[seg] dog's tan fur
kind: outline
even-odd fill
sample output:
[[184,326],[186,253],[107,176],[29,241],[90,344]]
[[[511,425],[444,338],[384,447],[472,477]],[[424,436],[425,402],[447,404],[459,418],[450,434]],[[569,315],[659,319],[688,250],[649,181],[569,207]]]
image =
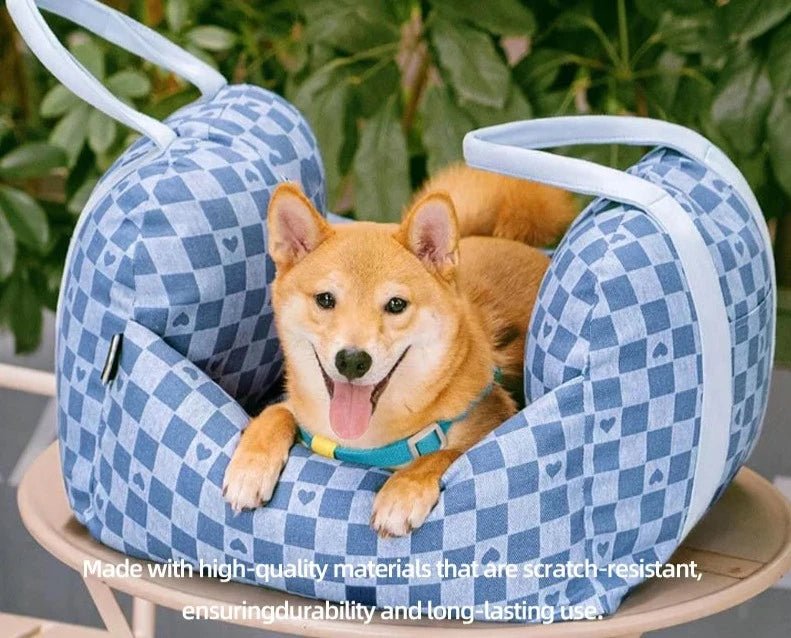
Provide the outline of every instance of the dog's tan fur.
[[[575,213],[571,197],[558,189],[458,166],[447,169],[432,180],[417,195],[400,225],[366,223],[332,226],[322,218],[295,184],[281,184],[272,196],[268,212],[269,252],[278,269],[272,292],[276,323],[285,358],[288,400],[267,408],[250,422],[225,474],[225,497],[236,510],[255,507],[269,500],[297,432],[297,423],[315,435],[322,435],[348,447],[377,447],[414,434],[435,421],[464,414],[491,381],[496,366],[512,377],[521,375],[525,335],[539,285],[549,261],[542,252],[521,242],[546,243],[561,234]],[[514,399],[497,384],[492,391],[449,430],[447,448],[419,458],[394,472],[375,498],[371,523],[380,536],[403,535],[422,524],[438,499],[440,478],[457,457],[516,411]],[[329,426],[329,396],[317,358],[329,370],[337,350],[349,347],[364,349],[373,356],[366,383],[375,383],[396,366],[361,437],[341,440]],[[386,314],[384,306],[394,295],[410,302],[402,314]],[[329,289],[338,300],[330,311],[316,306],[315,295]]]

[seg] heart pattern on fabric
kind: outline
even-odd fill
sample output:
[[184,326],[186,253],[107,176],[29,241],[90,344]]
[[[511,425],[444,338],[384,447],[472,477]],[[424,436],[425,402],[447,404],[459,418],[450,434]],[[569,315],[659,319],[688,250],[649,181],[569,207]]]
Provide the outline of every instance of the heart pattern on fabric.
[[182,370],[185,374],[191,378],[191,379],[196,380],[200,377],[197,371],[192,368],[185,366]]
[[649,485],[653,485],[659,483],[663,480],[664,476],[663,472],[657,468],[652,474],[649,480]]
[[203,443],[198,443],[196,450],[196,456],[199,461],[203,461],[211,456],[211,450],[207,447],[202,444]]
[[606,554],[609,548],[609,541],[597,544],[597,551],[599,555],[599,556],[604,557]]
[[545,598],[545,602],[548,607],[556,607],[559,601],[560,592],[555,592],[551,594],[547,594]]
[[653,351],[652,355],[654,359],[660,358],[666,356],[668,353],[668,348],[664,342],[659,342],[655,347]]
[[550,477],[555,477],[559,472],[562,466],[562,462],[559,460],[555,462],[547,465],[545,469],[547,473]]
[[495,562],[499,560],[501,556],[500,552],[494,547],[490,547],[484,554],[481,559],[481,564],[484,565]]
[[104,256],[104,264],[108,266],[112,264],[116,261],[116,256],[111,253],[105,253]]
[[300,501],[303,505],[306,505],[314,500],[316,493],[315,491],[306,490],[304,489],[300,489],[297,494]]
[[173,327],[185,326],[189,325],[189,318],[186,313],[182,312],[176,316],[172,323]]
[[246,545],[238,538],[236,538],[229,545],[230,549],[240,553],[246,553],[247,551]]
[[231,252],[235,252],[238,246],[239,241],[238,237],[234,237],[224,238],[222,242],[226,249]]
[[614,416],[606,419],[602,419],[600,422],[601,429],[608,433],[609,433],[615,424],[616,419]]
[[141,490],[145,490],[145,484],[142,476],[140,472],[138,472],[134,474],[133,479],[133,483],[138,486]]

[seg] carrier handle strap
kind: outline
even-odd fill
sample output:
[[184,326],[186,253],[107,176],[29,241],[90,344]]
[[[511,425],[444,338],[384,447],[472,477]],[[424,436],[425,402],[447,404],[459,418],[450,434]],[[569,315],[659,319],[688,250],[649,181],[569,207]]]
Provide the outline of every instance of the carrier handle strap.
[[665,190],[639,177],[584,160],[557,155],[537,149],[578,144],[615,144],[668,146],[710,167],[736,186],[753,210],[760,210],[744,179],[723,153],[701,136],[680,126],[646,118],[603,116],[573,116],[531,120],[489,127],[470,132],[464,139],[464,157],[470,166],[552,185],[579,193],[601,197],[639,207],[656,220],[669,236],[680,259],[689,287],[698,321],[704,379],[700,431],[692,492],[682,535],[686,535],[702,516],[712,501],[726,470],[732,403],[732,365],[730,348],[721,346],[730,342],[730,326],[715,264],[707,247],[691,218]]
[[115,96],[81,65],[58,40],[41,15],[40,9],[56,14],[151,62],[177,74],[196,86],[205,97],[211,99],[226,83],[225,78],[217,71],[157,33],[123,14],[94,0],[6,0],[7,8],[22,37],[39,60],[61,83],[82,99],[111,117],[147,136],[161,148],[167,147],[176,137],[176,133],[165,124],[130,107]]

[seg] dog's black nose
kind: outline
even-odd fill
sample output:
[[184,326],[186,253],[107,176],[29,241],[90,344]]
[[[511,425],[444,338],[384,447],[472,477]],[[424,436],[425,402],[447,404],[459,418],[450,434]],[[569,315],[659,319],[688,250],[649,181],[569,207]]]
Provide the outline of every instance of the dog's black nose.
[[370,369],[372,362],[372,358],[366,351],[350,348],[340,350],[336,355],[335,360],[335,364],[338,371],[350,381],[361,377]]

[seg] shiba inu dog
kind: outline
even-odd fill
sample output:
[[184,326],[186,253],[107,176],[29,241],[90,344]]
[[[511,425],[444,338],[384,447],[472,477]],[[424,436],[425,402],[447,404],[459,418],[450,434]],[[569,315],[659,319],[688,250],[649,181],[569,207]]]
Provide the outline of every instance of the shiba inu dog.
[[298,437],[315,451],[335,458],[396,469],[375,497],[370,525],[382,536],[403,536],[423,523],[440,496],[440,478],[453,461],[516,411],[516,403],[500,383],[501,376],[512,379],[521,377],[525,337],[537,291],[549,261],[543,252],[527,244],[544,245],[562,234],[575,212],[571,196],[554,188],[456,165],[439,174],[418,193],[399,225],[362,222],[332,226],[320,215],[295,183],[281,183],[270,200],[267,220],[269,253],[278,268],[272,292],[276,324],[285,359],[287,400],[266,408],[252,420],[242,436],[224,477],[224,496],[235,510],[258,507],[270,499],[289,452]]

